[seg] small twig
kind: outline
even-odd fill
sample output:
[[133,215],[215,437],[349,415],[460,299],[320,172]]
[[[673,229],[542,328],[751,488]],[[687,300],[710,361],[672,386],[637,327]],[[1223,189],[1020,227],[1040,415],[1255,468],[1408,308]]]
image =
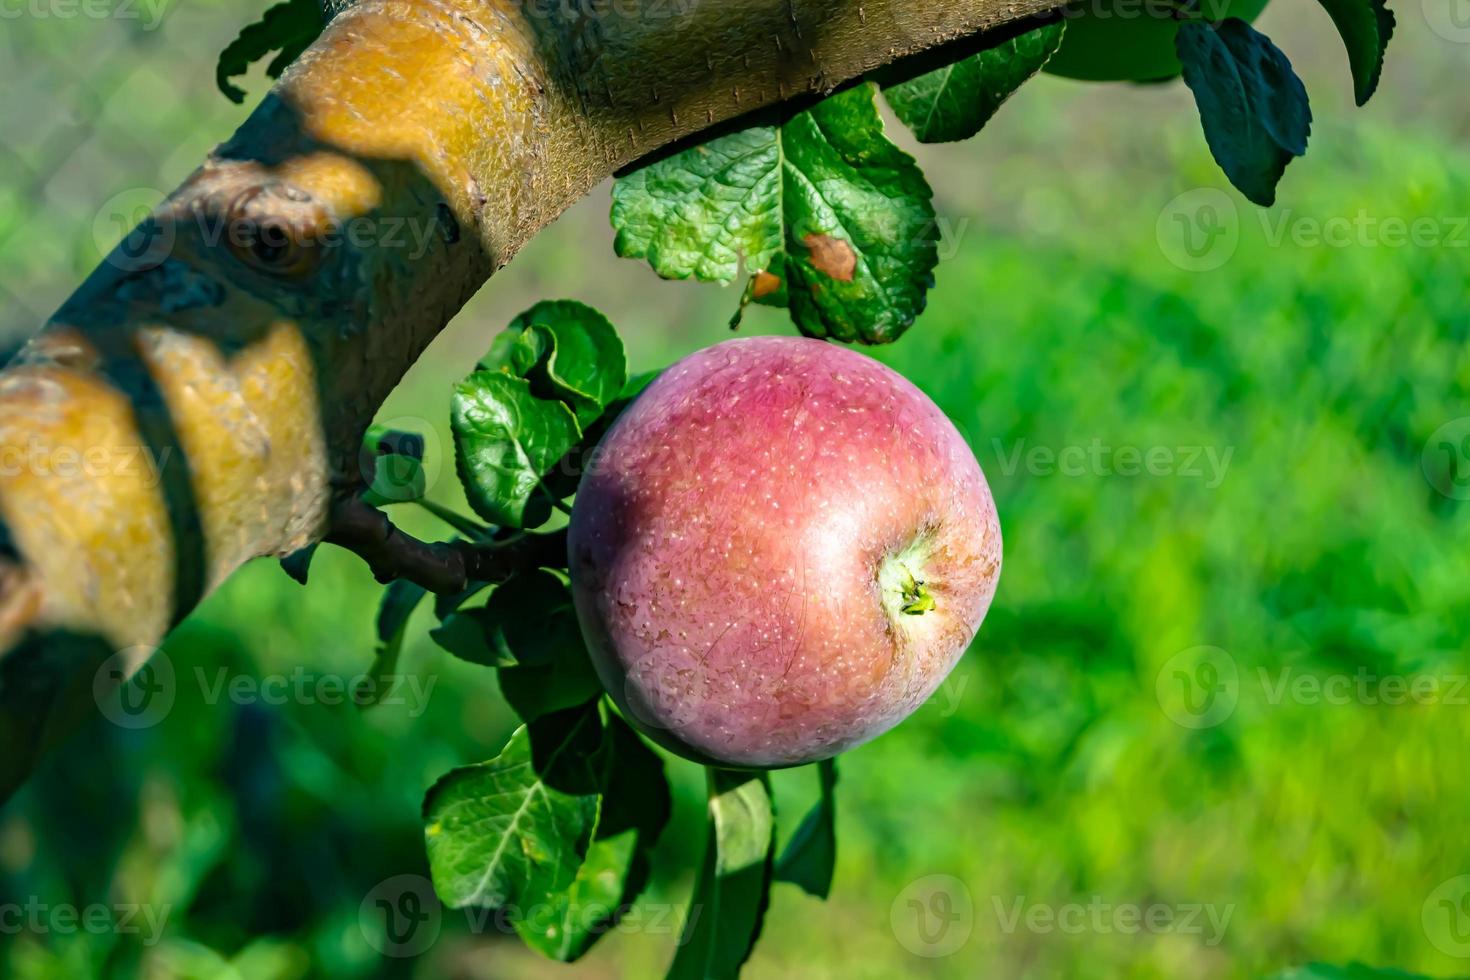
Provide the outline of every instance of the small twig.
[[412,502],[459,533],[473,539],[479,539],[486,536],[488,530],[479,524],[425,498],[420,498]]
[[361,556],[379,582],[407,579],[434,593],[450,595],[461,593],[473,582],[501,583],[523,569],[564,566],[566,558],[566,533],[528,534],[511,542],[480,544],[468,542],[424,542],[396,528],[386,514],[354,495],[337,499],[332,509],[330,529],[324,540]]

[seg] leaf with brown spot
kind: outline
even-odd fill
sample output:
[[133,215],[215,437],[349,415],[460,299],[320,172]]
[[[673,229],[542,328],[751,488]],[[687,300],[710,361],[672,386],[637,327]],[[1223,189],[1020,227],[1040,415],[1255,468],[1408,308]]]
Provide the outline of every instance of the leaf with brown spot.
[[784,284],[782,278],[767,271],[756,272],[752,286],[751,293],[753,299],[760,300],[777,293],[781,290]]
[[661,276],[731,283],[744,271],[753,274],[740,302],[789,307],[794,321],[803,334],[851,342],[885,343],[901,335],[923,309],[937,259],[936,222],[931,191],[914,160],[887,139],[874,101],[875,87],[869,84],[849,89],[779,124],[753,127],[663,159],[617,180],[612,214],[618,255],[645,258]]
[[850,245],[839,239],[826,235],[809,234],[802,240],[809,252],[808,260],[814,269],[834,279],[845,282],[853,281],[857,263],[857,257]]

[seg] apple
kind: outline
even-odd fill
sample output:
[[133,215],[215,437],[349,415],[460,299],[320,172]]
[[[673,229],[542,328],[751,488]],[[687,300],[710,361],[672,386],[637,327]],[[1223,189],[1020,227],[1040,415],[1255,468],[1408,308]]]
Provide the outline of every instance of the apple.
[[[1176,53],[1175,39],[1181,22],[1175,15],[1180,5],[1172,0],[1086,0],[1066,9],[1067,26],[1061,46],[1043,70],[1054,75],[1089,81],[1152,81],[1172,79],[1183,71]],[[1198,0],[1198,13],[1215,22],[1232,16],[1252,22],[1261,13],[1269,0]]]
[[599,677],[624,714],[654,740],[695,761],[735,768],[777,768],[826,759],[891,729],[933,694],[973,639],[994,594],[1001,563],[1001,531],[985,476],[961,434],[932,401],[901,375],[864,355],[820,340],[768,337],[725,341],[667,368],[611,426],[582,477],[570,519],[569,556],[576,612]]

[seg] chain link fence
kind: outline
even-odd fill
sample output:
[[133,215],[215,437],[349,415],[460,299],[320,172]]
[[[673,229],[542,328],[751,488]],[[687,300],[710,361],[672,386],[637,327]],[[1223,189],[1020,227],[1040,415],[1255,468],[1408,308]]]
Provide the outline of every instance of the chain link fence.
[[[134,222],[195,167],[203,156],[245,118],[249,106],[233,106],[214,87],[214,64],[218,53],[244,24],[254,19],[267,4],[217,2],[213,0],[3,0],[0,4],[0,65],[4,65],[4,98],[0,100],[0,347],[15,348],[45,320]],[[264,87],[258,74],[251,79],[254,92]]]

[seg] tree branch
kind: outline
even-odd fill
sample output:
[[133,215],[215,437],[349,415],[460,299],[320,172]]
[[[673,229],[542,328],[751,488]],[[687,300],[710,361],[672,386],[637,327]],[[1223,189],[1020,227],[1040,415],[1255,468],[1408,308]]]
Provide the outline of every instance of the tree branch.
[[396,528],[386,514],[354,495],[340,498],[332,508],[330,528],[324,540],[354,552],[366,562],[379,583],[403,578],[437,594],[454,595],[463,592],[474,582],[502,583],[518,572],[535,567],[561,567],[566,561],[566,530],[543,534],[527,534],[513,541],[481,544],[460,541],[433,543],[421,541]]

